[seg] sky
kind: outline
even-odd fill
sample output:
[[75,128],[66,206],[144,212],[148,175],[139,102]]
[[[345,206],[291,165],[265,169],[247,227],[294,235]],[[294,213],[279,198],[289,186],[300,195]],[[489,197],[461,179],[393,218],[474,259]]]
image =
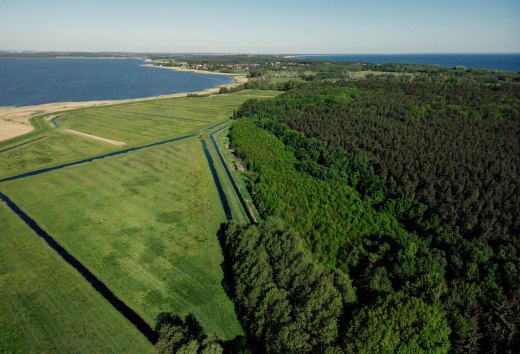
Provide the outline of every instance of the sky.
[[0,0],[0,50],[144,52],[207,53],[353,54],[358,53],[417,53],[520,52],[520,0],[322,0],[264,0],[260,1],[238,0],[102,0]]

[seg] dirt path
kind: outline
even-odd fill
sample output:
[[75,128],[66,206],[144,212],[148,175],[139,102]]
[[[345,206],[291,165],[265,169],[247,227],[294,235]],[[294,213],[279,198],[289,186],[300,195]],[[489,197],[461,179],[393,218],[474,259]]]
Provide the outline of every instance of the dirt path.
[[109,139],[94,135],[78,131],[75,130],[62,128],[61,131],[67,133],[77,135],[95,140],[101,141],[104,142],[121,147],[123,147],[127,145],[125,142],[117,141]]

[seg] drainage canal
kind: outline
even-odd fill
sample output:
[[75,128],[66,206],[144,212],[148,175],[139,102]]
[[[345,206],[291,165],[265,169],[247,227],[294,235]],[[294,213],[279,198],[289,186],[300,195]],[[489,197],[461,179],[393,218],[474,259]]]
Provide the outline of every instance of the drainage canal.
[[249,220],[253,224],[257,224],[247,205],[243,196],[235,182],[235,181],[231,174],[225,161],[215,140],[212,133],[209,135],[211,142],[214,147],[217,154],[222,164],[236,194]]
[[214,179],[223,208],[227,219],[231,221],[232,217],[231,210],[220,180],[216,171],[213,160],[207,148],[205,141],[201,139],[202,147],[205,155],[209,164],[212,175]]

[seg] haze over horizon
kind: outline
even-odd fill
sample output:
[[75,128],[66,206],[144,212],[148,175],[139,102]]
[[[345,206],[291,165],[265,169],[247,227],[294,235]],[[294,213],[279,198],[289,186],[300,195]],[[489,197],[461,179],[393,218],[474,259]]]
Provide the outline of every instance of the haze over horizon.
[[423,53],[520,53],[520,2],[514,0],[476,1],[463,0],[454,2],[445,0],[420,2],[403,0],[393,2],[373,1],[369,4],[350,1],[326,0],[317,5],[314,1],[278,1],[268,0],[253,4],[235,0],[215,1],[203,0],[196,3],[175,1],[153,0],[146,2],[132,0],[103,2],[99,0],[70,2],[59,0],[41,2],[34,0],[5,0],[0,5],[0,50],[51,51],[200,53],[221,53],[372,54]]

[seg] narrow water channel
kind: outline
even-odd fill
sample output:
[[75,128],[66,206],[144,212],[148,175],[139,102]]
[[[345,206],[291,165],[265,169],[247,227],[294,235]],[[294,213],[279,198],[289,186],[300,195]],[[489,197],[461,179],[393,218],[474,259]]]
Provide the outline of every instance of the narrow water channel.
[[231,220],[232,218],[231,210],[227,199],[222,187],[222,185],[215,168],[213,160],[210,154],[205,141],[201,139],[202,147],[205,155],[210,167],[211,172],[217,188],[227,220]]
[[234,190],[251,224],[256,224],[255,220],[248,207],[243,196],[235,182],[235,181],[230,172],[226,163],[216,142],[213,136],[215,132],[209,135],[212,145],[213,145],[222,164]]

